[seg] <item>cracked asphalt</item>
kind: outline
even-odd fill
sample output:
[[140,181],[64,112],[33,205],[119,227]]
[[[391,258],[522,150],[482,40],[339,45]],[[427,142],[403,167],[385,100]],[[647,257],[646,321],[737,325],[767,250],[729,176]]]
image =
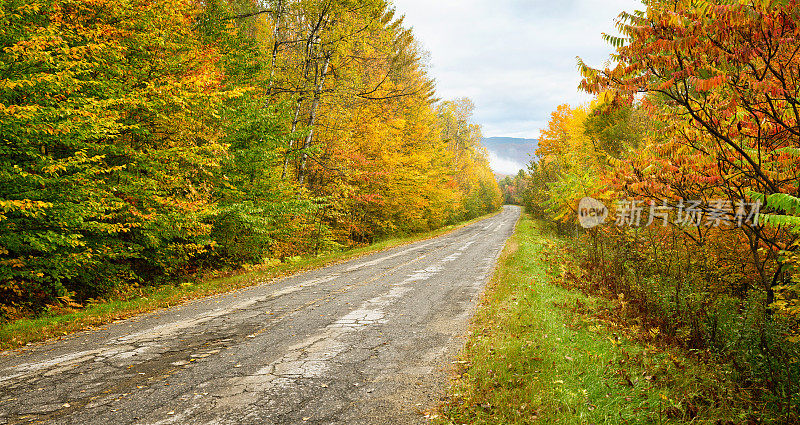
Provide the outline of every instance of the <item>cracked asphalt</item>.
[[445,390],[452,361],[463,344],[469,317],[519,216],[520,208],[508,206],[499,214],[440,237],[410,244],[219,296],[199,300],[21,350],[0,353],[0,424],[44,423],[61,424],[403,424],[426,423],[422,412],[434,405]]

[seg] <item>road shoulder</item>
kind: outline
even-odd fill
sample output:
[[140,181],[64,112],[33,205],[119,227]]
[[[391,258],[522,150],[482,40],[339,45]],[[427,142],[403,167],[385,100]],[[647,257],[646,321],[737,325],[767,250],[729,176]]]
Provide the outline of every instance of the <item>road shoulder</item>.
[[663,347],[637,337],[642,331],[629,329],[604,319],[599,313],[610,306],[608,301],[565,288],[561,282],[570,248],[566,241],[553,235],[545,224],[523,217],[501,256],[495,276],[489,284],[472,322],[467,343],[459,358],[447,400],[430,416],[438,424],[559,422],[574,423],[681,423],[693,419],[713,422],[718,419],[747,418],[748,410],[732,404],[724,375],[668,347]]

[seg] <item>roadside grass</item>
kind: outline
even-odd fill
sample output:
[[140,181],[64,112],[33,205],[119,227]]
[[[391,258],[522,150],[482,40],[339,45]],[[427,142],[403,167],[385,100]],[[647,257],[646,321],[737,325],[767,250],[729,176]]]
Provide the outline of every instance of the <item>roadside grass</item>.
[[105,299],[92,302],[85,306],[53,306],[44,314],[35,318],[24,318],[0,324],[0,350],[14,349],[33,343],[63,336],[148,312],[173,306],[192,300],[229,292],[243,288],[266,283],[288,275],[325,266],[422,240],[438,237],[473,223],[497,215],[499,211],[472,220],[444,227],[434,231],[385,239],[368,246],[360,247],[345,251],[329,253],[314,257],[296,258],[286,263],[271,263],[247,267],[230,276],[192,279],[174,284],[149,287],[138,287],[120,292]]
[[613,301],[588,296],[564,288],[559,283],[564,264],[565,241],[558,238],[542,223],[523,218],[502,254],[498,268],[473,319],[469,337],[456,368],[456,374],[446,401],[431,416],[437,424],[513,424],[536,423],[591,424],[666,424],[689,423],[736,424],[752,421],[755,415],[744,392],[737,390],[727,378],[728,371],[704,364],[668,347],[658,346],[640,335],[655,331],[628,329],[609,322],[595,313]]

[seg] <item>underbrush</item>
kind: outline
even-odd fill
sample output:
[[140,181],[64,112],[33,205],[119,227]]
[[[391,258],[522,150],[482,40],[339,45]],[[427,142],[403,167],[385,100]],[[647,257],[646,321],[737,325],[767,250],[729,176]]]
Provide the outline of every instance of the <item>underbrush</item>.
[[654,254],[646,233],[590,233],[566,243],[559,254],[558,281],[561,286],[603,299],[605,303],[594,313],[599,319],[625,329],[639,341],[649,341],[660,347],[674,347],[697,361],[725,368],[730,385],[747,393],[749,401],[763,418],[770,418],[781,423],[800,423],[800,395],[796,385],[800,374],[800,346],[789,337],[795,333],[797,324],[790,319],[771,311],[767,292],[755,284],[747,283],[745,275],[726,268],[723,262],[711,262],[700,252],[665,250]]
[[648,319],[641,316],[642,311],[622,293],[616,294],[601,290],[594,280],[587,279],[577,247],[567,240],[556,236],[547,224],[523,218],[503,254],[497,271],[474,317],[468,340],[455,369],[456,374],[446,402],[428,416],[442,424],[491,424],[552,423],[598,424],[649,423],[657,424],[698,423],[721,424],[791,423],[778,406],[765,400],[751,388],[741,385],[735,367],[719,358],[688,349]]

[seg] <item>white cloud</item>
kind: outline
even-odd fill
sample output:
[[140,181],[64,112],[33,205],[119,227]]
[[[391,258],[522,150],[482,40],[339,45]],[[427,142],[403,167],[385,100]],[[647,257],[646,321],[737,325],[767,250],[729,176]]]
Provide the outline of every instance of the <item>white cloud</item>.
[[496,173],[513,175],[518,173],[521,169],[525,168],[525,165],[516,161],[498,156],[498,155],[490,151],[489,154],[489,160],[490,168]]
[[535,138],[549,119],[550,114],[560,103],[581,104],[591,99],[576,89],[580,80],[575,57],[580,56],[592,66],[601,66],[613,50],[601,38],[601,32],[616,33],[613,20],[623,10],[630,11],[644,7],[636,0],[394,0],[398,13],[406,15],[405,25],[414,27],[415,36],[431,54],[431,75],[436,78],[438,95],[443,98],[471,97],[476,104],[476,121],[484,126],[486,136],[507,136]]

